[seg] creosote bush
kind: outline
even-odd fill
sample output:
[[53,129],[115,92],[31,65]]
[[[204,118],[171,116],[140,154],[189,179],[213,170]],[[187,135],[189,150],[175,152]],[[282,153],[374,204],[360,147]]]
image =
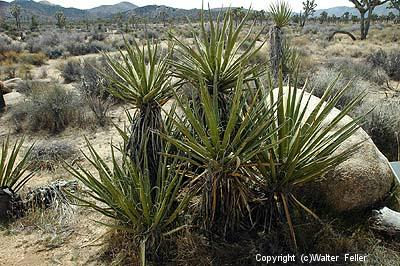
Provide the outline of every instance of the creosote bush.
[[86,117],[85,114],[85,109],[81,99],[77,93],[66,89],[56,84],[52,84],[48,86],[34,87],[34,90],[27,94],[27,98],[26,101],[18,105],[13,112],[14,112],[14,119],[18,127],[26,128],[32,131],[46,130],[54,134],[59,133],[69,126],[84,126]]
[[374,67],[382,67],[386,72],[388,76],[394,80],[399,81],[400,81],[400,52],[396,51],[386,52],[382,50],[380,50],[370,55],[367,60],[371,62]]
[[103,60],[99,63],[95,60],[90,61],[85,61],[83,65],[81,73],[82,75],[81,82],[76,86],[81,92],[84,97],[86,102],[93,113],[97,121],[100,126],[105,126],[109,120],[108,115],[110,109],[112,105],[120,100],[108,92],[109,87],[113,86],[110,80],[105,78],[102,73],[106,73],[110,72],[110,69]]
[[80,81],[82,72],[82,68],[80,62],[72,60],[70,60],[61,66],[61,75],[64,79],[65,83],[68,83]]

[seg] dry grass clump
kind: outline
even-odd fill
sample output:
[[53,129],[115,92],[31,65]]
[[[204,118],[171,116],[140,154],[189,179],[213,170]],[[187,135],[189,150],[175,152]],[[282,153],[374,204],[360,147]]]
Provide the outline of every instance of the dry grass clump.
[[75,146],[71,143],[66,141],[53,141],[49,142],[47,141],[43,141],[36,144],[32,150],[29,157],[30,167],[34,169],[54,171],[57,166],[62,162],[69,159],[77,153]]
[[322,229],[316,236],[316,241],[315,252],[321,254],[339,255],[340,260],[339,263],[345,263],[343,259],[343,254],[354,254],[367,255],[366,262],[354,262],[349,265],[398,265],[400,258],[400,245],[394,241],[374,234],[374,233],[367,228],[360,227],[351,229],[344,227],[332,226],[328,224],[322,228]]
[[41,246],[40,251],[46,251],[61,247],[72,237],[75,230],[76,221],[75,210],[76,207],[72,206],[66,199],[65,196],[53,196],[52,201],[48,206],[35,206],[37,205],[28,206],[22,218],[15,221],[5,228],[6,230],[6,234],[15,234],[23,232],[28,233],[35,232],[39,237],[36,243]]

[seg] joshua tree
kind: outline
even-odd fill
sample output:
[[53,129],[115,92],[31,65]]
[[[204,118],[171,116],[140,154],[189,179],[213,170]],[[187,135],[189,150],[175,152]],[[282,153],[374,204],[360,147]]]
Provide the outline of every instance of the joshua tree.
[[328,13],[325,11],[323,11],[320,15],[319,19],[321,24],[327,21],[328,19]]
[[303,3],[303,8],[304,12],[302,16],[301,23],[301,27],[305,27],[304,26],[306,22],[306,21],[311,14],[312,16],[314,12],[315,14],[315,9],[317,5],[315,2],[315,0],[308,0],[304,2]]
[[20,20],[21,16],[21,7],[19,5],[13,4],[10,10],[11,15],[15,18],[16,24],[17,29],[20,29],[21,28],[21,24]]
[[263,25],[263,22],[266,18],[266,14],[265,10],[261,10],[260,12],[259,10],[259,13],[261,25]]
[[55,17],[57,20],[57,24],[56,22],[57,27],[61,29],[62,28],[65,26],[66,22],[66,18],[63,12],[62,11],[58,11],[55,13]]
[[38,29],[38,22],[36,16],[31,16],[31,20],[30,27],[31,31],[34,31]]
[[245,16],[245,13],[243,11],[243,7],[239,7],[241,8],[236,8],[232,10],[232,14],[235,20],[235,24],[237,28],[238,25],[240,20],[241,21]]
[[113,16],[114,20],[116,21],[119,28],[123,27],[122,26],[123,14],[120,12],[119,12],[114,15]]
[[274,24],[270,30],[270,58],[271,70],[273,78],[273,82],[276,87],[277,84],[279,70],[279,67],[282,61],[283,57],[284,38],[282,29],[289,24],[292,13],[290,6],[285,2],[278,2],[280,3],[270,5],[270,13],[272,17]]
[[390,0],[348,0],[351,2],[355,5],[355,7],[360,13],[360,18],[361,18],[360,22],[361,40],[365,40],[368,34],[372,15],[374,9],[378,6],[386,3]]
[[133,14],[129,17],[129,24],[133,27],[131,28],[136,29],[136,26],[138,22],[138,18]]
[[163,23],[163,26],[166,27],[166,23],[168,18],[168,14],[164,11],[162,11],[159,13],[159,17]]
[[347,23],[348,21],[349,23],[350,17],[350,13],[349,12],[345,12],[342,16],[343,21]]

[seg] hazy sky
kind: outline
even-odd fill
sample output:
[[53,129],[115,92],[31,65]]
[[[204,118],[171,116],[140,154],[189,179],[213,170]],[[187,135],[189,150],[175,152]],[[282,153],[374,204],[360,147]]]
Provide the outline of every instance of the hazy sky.
[[[189,9],[192,8],[201,8],[202,0],[48,0],[49,2],[66,7],[74,7],[84,9],[95,7],[101,5],[106,5],[118,3],[123,1],[127,1],[139,6],[143,6],[151,4],[161,5],[165,5],[173,7]],[[276,2],[276,0],[213,0],[209,1],[212,8],[224,6],[225,7],[230,5],[235,7],[239,6],[248,7],[251,3],[253,9],[267,9],[268,4]],[[317,4],[318,4],[317,9],[322,9],[337,6],[344,6],[342,5],[352,6],[349,0],[316,0]],[[287,0],[292,6],[293,10],[297,12],[301,10],[303,0]],[[203,0],[206,6],[207,1]],[[11,2],[11,0],[7,0],[5,1]]]

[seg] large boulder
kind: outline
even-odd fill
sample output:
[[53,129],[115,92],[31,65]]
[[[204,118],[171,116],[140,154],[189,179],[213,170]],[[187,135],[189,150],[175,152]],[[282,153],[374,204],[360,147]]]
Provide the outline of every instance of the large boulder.
[[18,86],[22,83],[22,80],[18,78],[14,78],[3,82],[1,80],[0,83],[0,112],[3,112],[5,109],[6,105],[4,97],[4,95],[10,93]]
[[[341,152],[358,143],[362,142],[361,147],[348,159],[334,168],[323,177],[322,181],[312,186],[314,188],[304,190],[305,193],[311,193],[311,197],[320,196],[324,202],[331,210],[339,212],[346,211],[359,210],[371,206],[384,198],[388,193],[393,183],[394,177],[387,159],[377,148],[370,137],[361,127],[352,136],[342,143],[335,153]],[[310,114],[320,100],[318,97],[312,96],[308,107],[306,113]],[[328,126],[333,119],[340,111],[335,108],[327,117],[324,122],[324,126]],[[336,131],[351,121],[352,117],[346,116],[342,120],[336,127],[332,129],[332,132]]]

